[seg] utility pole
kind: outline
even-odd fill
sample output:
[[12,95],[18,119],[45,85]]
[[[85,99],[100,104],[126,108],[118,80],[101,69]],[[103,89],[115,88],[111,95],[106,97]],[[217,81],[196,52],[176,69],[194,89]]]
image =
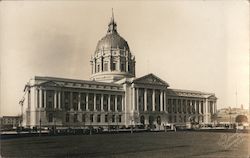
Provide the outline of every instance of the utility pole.
[[236,94],[235,92],[236,98],[236,109],[237,107],[238,103],[238,99],[237,95],[238,97],[237,90],[237,86],[236,88]]

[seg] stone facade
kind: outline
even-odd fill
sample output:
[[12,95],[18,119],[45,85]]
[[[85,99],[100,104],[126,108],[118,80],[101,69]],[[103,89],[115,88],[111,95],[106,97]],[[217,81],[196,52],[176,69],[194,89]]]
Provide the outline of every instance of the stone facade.
[[180,125],[185,125],[191,121],[199,123],[211,123],[211,117],[217,110],[215,94],[195,91],[170,89],[169,84],[153,74],[152,73],[138,78],[135,77],[135,58],[131,53],[127,42],[118,34],[113,15],[108,28],[107,35],[98,42],[96,50],[91,58],[92,73],[90,81],[82,80],[35,76],[25,87],[26,94],[24,101],[23,125],[31,127],[38,126],[48,127],[55,126],[60,127],[83,128],[88,126],[108,128],[110,126],[128,127],[129,126],[142,126],[145,128],[157,128],[162,129],[167,125],[171,124]]

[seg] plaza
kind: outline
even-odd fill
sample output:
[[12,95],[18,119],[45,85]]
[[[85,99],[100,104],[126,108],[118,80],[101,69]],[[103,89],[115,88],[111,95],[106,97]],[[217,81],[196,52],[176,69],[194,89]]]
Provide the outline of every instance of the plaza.
[[4,157],[116,157],[118,158],[135,157],[149,158],[154,157],[160,158],[171,157],[200,157],[223,158],[221,157],[237,158],[248,157],[249,141],[249,135],[241,133],[202,132],[195,132],[179,131],[177,132],[165,132],[136,133],[130,134],[128,133],[120,134],[86,135],[59,136],[51,137],[47,136],[43,137],[32,137],[13,139],[2,140],[1,143],[2,148],[0,153]]

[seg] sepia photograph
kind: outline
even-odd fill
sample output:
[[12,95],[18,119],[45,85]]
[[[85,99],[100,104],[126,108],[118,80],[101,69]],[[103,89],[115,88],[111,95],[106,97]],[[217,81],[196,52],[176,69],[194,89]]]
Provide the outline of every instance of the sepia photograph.
[[0,157],[7,158],[41,157],[52,158],[72,157],[93,158],[172,158],[176,157],[195,158],[249,158],[250,137],[249,114],[249,42],[250,16],[248,0],[160,0],[156,1],[150,0],[124,1],[110,0],[99,1],[81,0],[70,1],[64,0],[12,1],[2,0],[0,4],[0,130]]

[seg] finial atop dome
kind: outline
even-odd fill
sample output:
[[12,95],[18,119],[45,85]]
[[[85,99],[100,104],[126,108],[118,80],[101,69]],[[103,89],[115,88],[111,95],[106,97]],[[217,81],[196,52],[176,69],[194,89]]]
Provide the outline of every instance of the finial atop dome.
[[117,26],[114,20],[114,16],[113,9],[112,7],[112,15],[111,20],[108,26],[109,26],[108,31],[106,32],[110,33],[117,32],[116,26]]

